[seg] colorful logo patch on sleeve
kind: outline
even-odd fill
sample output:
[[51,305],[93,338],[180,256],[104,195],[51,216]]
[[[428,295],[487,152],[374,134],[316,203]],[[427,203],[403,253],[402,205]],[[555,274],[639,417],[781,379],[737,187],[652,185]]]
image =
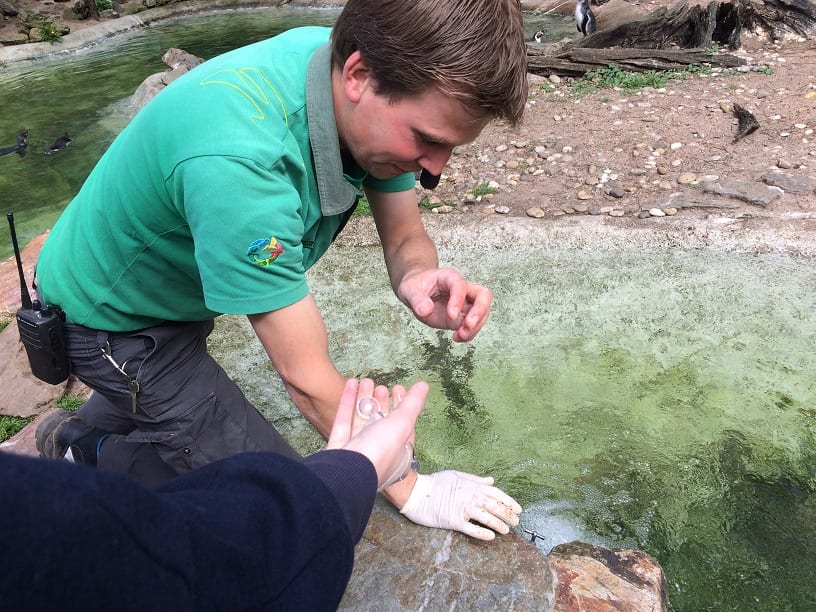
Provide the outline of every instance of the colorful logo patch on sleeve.
[[247,255],[252,263],[259,266],[264,267],[271,265],[284,251],[283,246],[274,236],[267,238],[263,238],[253,241],[249,246],[247,250]]

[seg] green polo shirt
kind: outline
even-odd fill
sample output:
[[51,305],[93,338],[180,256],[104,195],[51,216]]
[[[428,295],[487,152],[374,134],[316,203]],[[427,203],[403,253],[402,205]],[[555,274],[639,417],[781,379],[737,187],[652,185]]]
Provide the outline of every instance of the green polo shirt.
[[51,231],[38,261],[38,277],[45,301],[63,307],[69,322],[111,331],[131,331],[167,321],[203,320],[222,313],[247,314],[271,311],[292,304],[309,293],[304,273],[328,248],[347,219],[363,186],[390,193],[414,188],[414,176],[408,173],[385,181],[368,177],[359,167],[343,170],[331,96],[329,28],[303,27],[211,59],[174,82],[143,108],[117,137]]

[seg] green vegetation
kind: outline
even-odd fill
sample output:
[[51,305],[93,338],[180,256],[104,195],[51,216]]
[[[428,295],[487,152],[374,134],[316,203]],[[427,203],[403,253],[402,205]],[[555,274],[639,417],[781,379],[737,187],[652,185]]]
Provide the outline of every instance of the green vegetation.
[[[20,417],[0,415],[0,442],[4,442],[15,435],[27,425],[33,421],[36,417]],[[65,410],[74,411],[84,404],[86,399],[77,395],[65,394],[60,400],[56,402],[56,407]]]
[[63,410],[72,411],[76,410],[85,403],[86,399],[80,396],[71,394],[66,394],[61,399],[56,402],[56,407]]
[[444,200],[440,203],[431,203],[430,199],[427,196],[422,198],[419,202],[419,207],[429,210],[445,205],[450,206],[456,208],[456,203],[451,200]]
[[370,204],[365,196],[362,196],[359,200],[357,206],[353,212],[352,216],[371,216],[372,214]]
[[664,87],[669,80],[682,80],[701,74],[705,74],[711,71],[710,66],[696,65],[691,65],[681,70],[659,71],[652,70],[637,72],[624,70],[616,65],[610,65],[605,68],[600,68],[586,73],[583,78],[573,81],[569,93],[574,97],[580,97],[601,89],[616,88],[627,90],[638,90],[646,87],[657,88]]
[[4,415],[0,415],[0,442],[4,442],[15,435],[29,423],[34,420],[34,417],[28,417],[24,418]]
[[95,4],[97,8],[97,10],[101,11],[112,8],[112,0],[95,0]]
[[[361,197],[355,210],[352,216],[371,216],[372,214],[370,204],[365,196]],[[418,203],[419,207],[424,208],[429,210],[437,207],[441,205],[447,205],[455,207],[456,205],[452,200],[445,200],[440,204],[431,204],[428,197],[424,197]],[[493,190],[485,184],[476,187],[487,190],[481,192],[482,194],[487,193],[496,193],[496,190]]]
[[50,42],[59,42],[62,37],[60,31],[54,23],[50,21],[45,21],[38,27],[43,41]]
[[490,194],[496,194],[499,190],[496,188],[492,187],[487,183],[481,183],[471,190],[474,196],[480,196]]
[[[33,421],[35,417],[20,417],[0,415],[0,442],[4,442],[15,435],[27,425]],[[65,394],[60,400],[56,402],[56,407],[65,410],[74,411],[84,404],[86,399],[77,395]]]
[[531,90],[528,97],[533,99],[537,98],[539,91],[548,94],[553,92],[557,89],[554,84],[547,82],[538,84],[538,90],[540,91]]

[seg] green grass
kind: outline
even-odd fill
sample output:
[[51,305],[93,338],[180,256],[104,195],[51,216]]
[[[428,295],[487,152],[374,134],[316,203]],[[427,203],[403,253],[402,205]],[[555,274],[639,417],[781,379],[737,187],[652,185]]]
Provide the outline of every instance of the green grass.
[[474,196],[480,196],[490,194],[496,194],[499,190],[496,188],[492,187],[487,183],[480,183],[471,191]]
[[440,206],[447,205],[456,208],[456,203],[452,200],[442,200],[441,203],[431,203],[429,197],[423,197],[419,202],[419,207],[429,210],[440,207]]
[[65,394],[61,399],[56,402],[56,407],[68,411],[75,411],[85,403],[86,399],[77,395],[69,394]]
[[0,415],[0,442],[4,442],[15,435],[29,423],[33,421],[35,417],[17,417],[4,415]]
[[[371,208],[367,198],[363,196],[361,197],[355,210],[352,216],[371,216],[372,214]],[[419,207],[427,209],[431,209],[441,205],[442,204],[437,204],[431,205],[427,197],[423,197],[418,204]],[[450,200],[446,200],[441,203],[452,206],[456,206],[454,202]],[[485,191],[481,193],[496,193],[496,189],[491,191]],[[490,188],[484,183],[484,188],[489,190]]]
[[55,23],[47,21],[38,27],[43,41],[50,42],[59,42],[63,38]]
[[[14,436],[28,424],[33,421],[36,417],[20,417],[0,415],[0,442],[3,442]],[[74,411],[84,404],[86,398],[71,394],[66,394],[60,400],[56,402],[56,407],[65,410]]]
[[352,216],[371,216],[372,214],[370,204],[365,196],[362,196],[359,200],[357,206],[353,212]]
[[663,88],[669,80],[683,80],[697,75],[711,72],[710,66],[691,65],[681,70],[659,71],[651,70],[639,72],[625,70],[615,65],[611,65],[605,68],[601,68],[588,72],[580,79],[573,81],[570,87],[570,95],[574,97],[580,97],[596,91],[604,89],[615,88],[632,91],[648,87],[655,88]]
[[719,52],[720,51],[720,47],[718,43],[714,41],[712,41],[705,51],[707,55],[712,56]]

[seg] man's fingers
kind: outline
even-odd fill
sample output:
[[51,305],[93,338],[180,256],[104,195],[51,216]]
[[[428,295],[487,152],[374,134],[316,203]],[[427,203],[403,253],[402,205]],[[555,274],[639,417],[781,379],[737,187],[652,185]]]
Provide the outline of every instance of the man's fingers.
[[495,533],[493,530],[482,527],[474,523],[466,521],[458,530],[467,535],[476,539],[487,541],[495,540]]

